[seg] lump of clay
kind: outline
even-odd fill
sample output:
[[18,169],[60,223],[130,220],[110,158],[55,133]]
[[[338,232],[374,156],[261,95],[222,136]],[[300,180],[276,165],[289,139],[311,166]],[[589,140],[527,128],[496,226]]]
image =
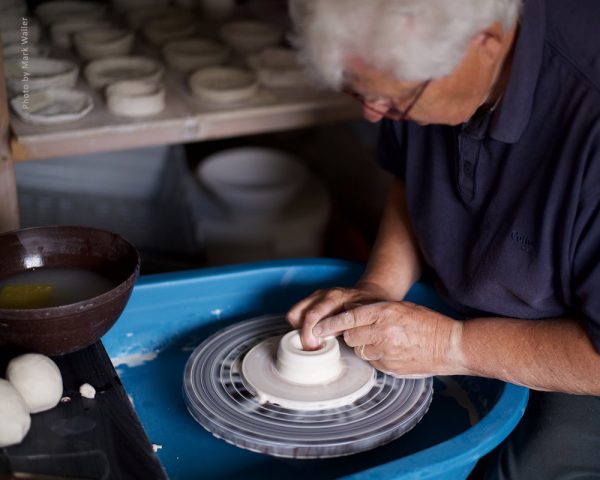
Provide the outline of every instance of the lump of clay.
[[7,378],[23,398],[31,413],[36,413],[51,409],[57,405],[62,397],[63,389],[62,377],[59,369],[55,363],[49,358],[40,354],[26,354],[14,358],[9,363],[7,369]]
[[6,380],[0,379],[0,447],[4,447],[17,444],[21,442],[28,432],[31,424],[31,420],[27,405],[18,391]]

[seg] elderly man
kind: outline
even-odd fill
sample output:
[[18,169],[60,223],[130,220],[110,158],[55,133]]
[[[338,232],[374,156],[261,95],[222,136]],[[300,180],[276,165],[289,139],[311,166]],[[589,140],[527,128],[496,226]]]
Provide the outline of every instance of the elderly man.
[[[382,122],[378,161],[396,176],[369,263],[356,288],[319,291],[295,305],[287,316],[292,325],[301,328],[304,348],[317,348],[320,337],[342,333],[347,344],[376,368],[398,376],[473,375],[495,378],[532,388],[530,402],[523,421],[501,449],[489,472],[490,478],[600,478],[600,160],[600,1],[590,0],[291,0],[290,5],[296,28],[296,42],[305,63],[321,83],[349,94],[362,103],[365,119]],[[469,320],[458,321],[401,300],[425,269],[431,272],[442,295]]]

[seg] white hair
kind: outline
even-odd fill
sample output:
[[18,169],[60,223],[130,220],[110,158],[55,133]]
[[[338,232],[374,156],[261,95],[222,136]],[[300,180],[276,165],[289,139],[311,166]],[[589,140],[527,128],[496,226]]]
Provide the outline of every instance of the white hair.
[[380,70],[391,72],[397,80],[416,81],[442,77],[452,72],[462,60],[471,39],[478,33],[498,21],[507,29],[514,26],[519,16],[523,0],[289,0],[290,12],[295,25],[292,42],[300,50],[300,59],[318,83],[331,88],[340,88],[343,82],[344,63],[351,56],[358,57]]

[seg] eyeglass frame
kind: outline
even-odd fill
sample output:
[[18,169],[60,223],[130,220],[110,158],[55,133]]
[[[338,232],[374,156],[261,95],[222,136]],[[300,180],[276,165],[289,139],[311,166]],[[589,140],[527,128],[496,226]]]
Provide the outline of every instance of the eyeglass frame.
[[403,121],[407,119],[414,106],[420,99],[430,83],[431,83],[432,79],[428,79],[421,83],[416,89],[413,97],[405,109],[399,110],[395,105],[394,100],[389,100],[391,105],[386,112],[379,111],[369,105],[369,99],[348,87],[343,87],[341,91],[360,102],[363,107],[388,119],[395,121]]

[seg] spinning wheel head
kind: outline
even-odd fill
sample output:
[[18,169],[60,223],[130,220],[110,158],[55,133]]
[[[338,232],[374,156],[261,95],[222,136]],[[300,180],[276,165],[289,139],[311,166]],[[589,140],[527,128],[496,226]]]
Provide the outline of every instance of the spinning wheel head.
[[237,323],[211,336],[194,350],[185,368],[183,393],[189,412],[200,424],[214,435],[239,447],[280,457],[295,458],[323,458],[347,455],[374,448],[394,440],[413,428],[427,411],[432,398],[432,379],[399,379],[375,371],[344,345],[339,345],[341,370],[333,380],[322,385],[302,385],[285,377],[285,368],[277,365],[276,357],[280,339],[290,328],[283,317],[262,317]]

